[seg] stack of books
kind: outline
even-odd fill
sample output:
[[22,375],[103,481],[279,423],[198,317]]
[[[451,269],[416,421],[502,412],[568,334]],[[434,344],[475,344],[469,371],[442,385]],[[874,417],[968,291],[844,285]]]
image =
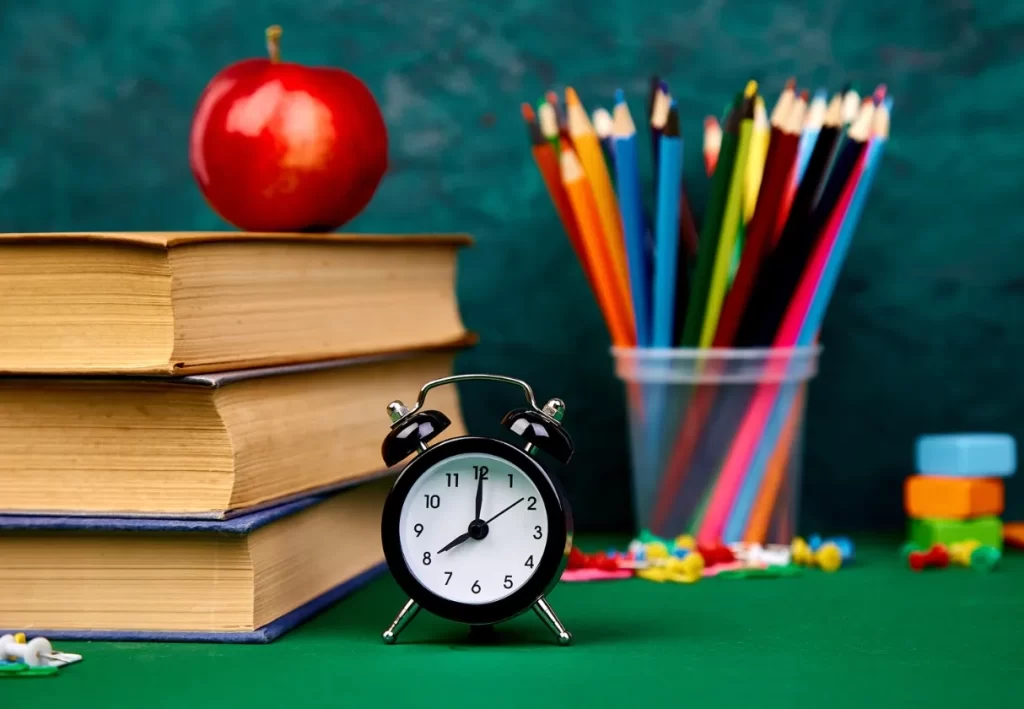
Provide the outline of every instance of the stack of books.
[[[454,286],[457,252],[471,241],[465,235],[379,235],[208,233],[80,233],[72,234],[0,234],[0,561],[6,588],[0,599],[0,629],[58,638],[169,639],[266,643],[383,570],[379,515],[395,470],[384,470],[379,447],[390,426],[385,407],[393,399],[415,400],[422,383],[451,374],[455,353],[474,342],[461,320]],[[441,387],[432,402],[453,420],[444,437],[465,434],[455,387]]]

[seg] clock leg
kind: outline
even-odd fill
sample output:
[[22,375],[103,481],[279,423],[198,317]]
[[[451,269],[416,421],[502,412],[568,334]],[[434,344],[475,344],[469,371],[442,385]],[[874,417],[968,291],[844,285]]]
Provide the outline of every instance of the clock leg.
[[556,636],[560,645],[569,645],[572,641],[572,637],[562,624],[545,598],[541,597],[533,606],[535,613]]
[[394,644],[402,630],[409,624],[419,611],[420,607],[414,600],[410,599],[403,607],[395,619],[389,627],[383,634],[383,639],[386,644]]

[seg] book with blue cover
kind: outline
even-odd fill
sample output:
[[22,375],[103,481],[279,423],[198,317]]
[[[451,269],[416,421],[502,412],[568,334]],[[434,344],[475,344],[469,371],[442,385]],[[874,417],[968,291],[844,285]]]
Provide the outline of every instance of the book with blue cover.
[[54,639],[268,643],[362,586],[384,571],[380,537],[380,511],[394,476],[387,474],[337,492],[311,496],[224,520],[28,515],[0,515],[0,566],[5,572],[5,593],[0,595],[0,633],[21,631]]

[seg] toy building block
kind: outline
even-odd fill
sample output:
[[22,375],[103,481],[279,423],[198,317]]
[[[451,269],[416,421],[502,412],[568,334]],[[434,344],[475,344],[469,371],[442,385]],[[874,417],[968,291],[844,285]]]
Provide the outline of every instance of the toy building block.
[[933,476],[973,477],[1009,477],[1016,471],[1016,445],[1012,436],[1005,434],[947,434],[921,436],[915,442],[915,464],[917,473]]
[[909,539],[917,548],[928,549],[937,544],[949,545],[959,542],[974,540],[985,546],[990,546],[1001,552],[1003,545],[1001,520],[994,516],[985,516],[967,520],[954,520],[935,518],[914,518],[909,521]]
[[1000,515],[1004,508],[1004,484],[1001,478],[965,478],[925,475],[916,475],[906,478],[904,488],[904,505],[908,516],[918,518],[966,519],[989,515]]
[[1020,548],[1024,548],[1024,522],[1006,522],[1003,526],[1003,535],[1005,544],[1009,546]]

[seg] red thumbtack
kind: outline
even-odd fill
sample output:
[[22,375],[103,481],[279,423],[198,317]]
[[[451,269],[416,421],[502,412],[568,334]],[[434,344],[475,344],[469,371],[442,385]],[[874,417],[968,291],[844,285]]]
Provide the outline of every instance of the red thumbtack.
[[931,567],[934,568],[944,568],[948,566],[950,561],[949,554],[944,545],[940,544],[934,544],[927,552],[917,551],[911,552],[908,556],[908,561],[911,569],[918,571]]

